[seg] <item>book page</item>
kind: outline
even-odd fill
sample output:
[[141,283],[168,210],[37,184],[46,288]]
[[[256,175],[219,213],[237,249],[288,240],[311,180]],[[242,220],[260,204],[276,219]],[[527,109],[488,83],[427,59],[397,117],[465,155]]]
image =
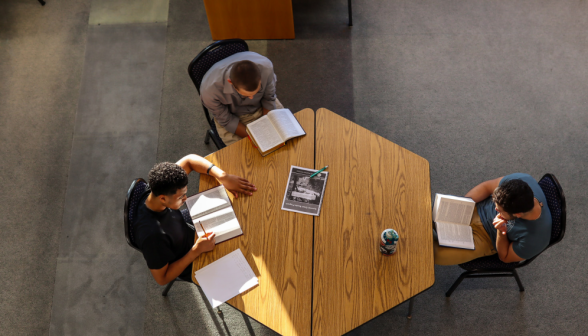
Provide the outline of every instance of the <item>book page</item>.
[[207,233],[216,233],[215,242],[217,244],[239,235],[243,233],[232,207],[227,207],[213,213],[200,217],[194,221],[194,225],[198,237],[202,237],[204,234],[200,225],[200,222]]
[[289,139],[306,134],[292,113],[289,109],[277,109],[269,112],[267,116],[271,121],[276,129],[283,140],[283,143]]
[[278,145],[284,142],[272,123],[266,115],[253,122],[248,124],[247,128],[251,134],[254,138],[261,152],[265,152]]
[[474,248],[473,235],[471,227],[467,226],[440,222],[436,222],[437,233],[439,245],[472,249]]
[[463,198],[463,200],[459,198],[445,195],[436,194],[433,218],[435,222],[441,222],[452,223],[462,225],[469,225],[472,217],[475,204],[472,200]]
[[240,249],[238,249],[195,272],[195,277],[213,308],[241,293],[242,293],[259,284],[259,281]]
[[194,222],[198,218],[231,205],[230,200],[224,187],[222,185],[189,197],[186,201],[186,205]]

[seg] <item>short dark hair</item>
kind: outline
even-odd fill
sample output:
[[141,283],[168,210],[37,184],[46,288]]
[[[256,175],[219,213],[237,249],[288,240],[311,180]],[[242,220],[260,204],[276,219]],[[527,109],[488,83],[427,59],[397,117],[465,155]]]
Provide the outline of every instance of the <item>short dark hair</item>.
[[534,195],[532,190],[527,183],[519,179],[513,179],[506,182],[494,190],[492,195],[493,201],[504,209],[508,214],[524,213],[533,209],[534,205]]
[[257,65],[249,60],[244,60],[234,63],[230,71],[230,78],[233,84],[236,88],[245,90],[250,92],[254,91],[258,88],[261,78],[261,73]]
[[185,188],[188,184],[188,176],[183,168],[174,163],[167,162],[163,162],[155,165],[149,173],[149,185],[154,196],[164,195],[169,196],[174,195],[178,189]]

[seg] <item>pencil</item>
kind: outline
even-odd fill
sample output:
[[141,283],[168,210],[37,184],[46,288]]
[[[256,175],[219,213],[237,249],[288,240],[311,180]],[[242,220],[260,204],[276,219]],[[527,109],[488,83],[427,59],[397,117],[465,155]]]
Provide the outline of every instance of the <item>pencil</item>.
[[311,178],[317,175],[323,171],[328,168],[328,165],[324,167],[311,175],[310,178]]
[[204,236],[207,237],[207,235],[208,235],[203,226],[201,223],[201,221],[199,221],[199,223],[204,233]]

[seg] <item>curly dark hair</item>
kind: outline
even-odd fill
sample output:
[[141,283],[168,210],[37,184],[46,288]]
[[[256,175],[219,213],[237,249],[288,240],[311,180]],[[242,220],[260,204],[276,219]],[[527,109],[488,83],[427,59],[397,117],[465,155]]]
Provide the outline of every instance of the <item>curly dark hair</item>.
[[155,165],[149,173],[149,185],[154,196],[164,195],[169,196],[174,195],[177,191],[177,189],[181,189],[188,185],[188,176],[182,167],[174,163],[167,162],[163,162]]
[[519,179],[513,179],[506,182],[494,190],[492,197],[495,204],[499,205],[508,213],[512,215],[518,213],[524,213],[533,209],[534,205],[534,195],[532,190],[527,183]]

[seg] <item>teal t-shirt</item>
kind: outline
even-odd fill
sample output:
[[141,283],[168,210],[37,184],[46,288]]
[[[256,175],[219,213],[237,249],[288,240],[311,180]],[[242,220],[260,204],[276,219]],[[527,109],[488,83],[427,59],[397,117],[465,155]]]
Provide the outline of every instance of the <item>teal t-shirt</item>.
[[[548,207],[545,195],[536,180],[531,175],[520,173],[515,173],[506,176],[500,181],[500,185],[512,179],[519,179],[527,183],[533,191],[534,195],[543,205],[540,217],[536,220],[515,219],[507,222],[507,237],[513,244],[513,251],[520,257],[526,259],[530,259],[544,250],[548,245],[550,241],[552,220],[550,211]],[[491,197],[489,197],[477,204],[477,209],[482,223],[493,242],[496,247],[496,230],[492,224],[494,219],[498,214],[495,208],[495,205]]]

